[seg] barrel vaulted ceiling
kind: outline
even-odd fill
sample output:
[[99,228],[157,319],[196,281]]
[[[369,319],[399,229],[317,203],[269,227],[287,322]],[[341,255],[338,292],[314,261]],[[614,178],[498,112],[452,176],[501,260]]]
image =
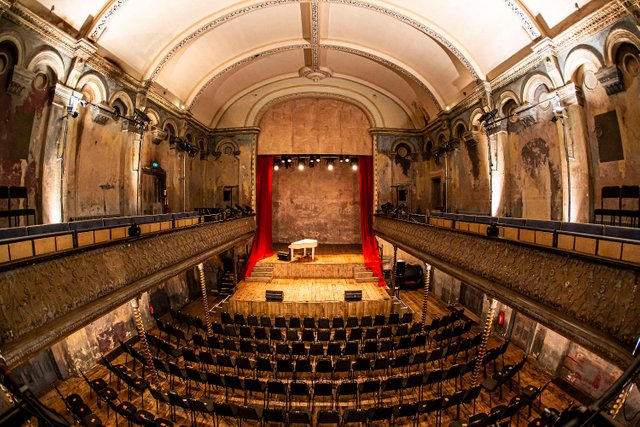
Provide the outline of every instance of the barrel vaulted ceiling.
[[63,22],[70,31],[95,43],[100,53],[138,79],[151,81],[178,104],[191,112],[198,121],[215,128],[227,112],[238,109],[236,104],[255,91],[256,103],[283,93],[328,91],[349,98],[365,97],[370,103],[389,102],[406,113],[408,125],[421,126],[425,117],[432,118],[464,97],[473,87],[568,21],[583,8],[602,0],[254,0],[247,1],[221,0],[20,0],[28,7],[47,18]]

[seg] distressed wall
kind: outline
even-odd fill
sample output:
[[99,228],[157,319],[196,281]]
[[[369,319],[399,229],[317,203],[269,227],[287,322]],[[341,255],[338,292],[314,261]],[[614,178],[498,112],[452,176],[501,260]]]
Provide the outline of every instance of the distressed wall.
[[339,100],[320,98],[299,98],[291,100],[283,101],[272,106],[265,111],[260,123],[261,132],[259,137],[258,150],[259,155],[276,154],[331,154],[372,155],[372,139],[368,132],[371,125],[362,110],[352,104]]
[[293,167],[289,169],[281,168],[273,173],[272,195],[273,199],[273,242],[288,243],[305,238],[317,239],[320,243],[343,244],[360,244],[359,172],[351,169],[351,164],[337,163],[333,171],[329,171],[324,164],[301,171]]

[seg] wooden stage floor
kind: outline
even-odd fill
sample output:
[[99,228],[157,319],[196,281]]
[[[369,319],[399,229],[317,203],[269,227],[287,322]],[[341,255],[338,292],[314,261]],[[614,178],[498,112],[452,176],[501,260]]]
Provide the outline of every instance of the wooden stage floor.
[[[293,315],[319,317],[332,317],[336,315],[349,316],[375,315],[381,313],[389,314],[393,306],[393,301],[385,289],[374,283],[356,283],[354,279],[322,279],[310,278],[308,279],[273,279],[271,283],[257,282],[240,282],[236,287],[236,291],[228,300],[228,311],[233,313],[238,312],[247,315],[282,315],[289,316]],[[344,295],[346,290],[362,290],[362,301],[354,302],[344,302]],[[266,302],[266,290],[283,291],[283,302]]]
[[364,259],[360,245],[339,245],[323,244],[319,243],[315,251],[315,260],[311,260],[310,250],[307,250],[307,257],[302,257],[302,250],[296,250],[294,259],[290,262],[277,260],[277,251],[289,251],[288,244],[274,244],[273,247],[274,254],[273,255],[258,262],[258,265],[271,264],[296,264],[300,263],[307,264],[364,264]]

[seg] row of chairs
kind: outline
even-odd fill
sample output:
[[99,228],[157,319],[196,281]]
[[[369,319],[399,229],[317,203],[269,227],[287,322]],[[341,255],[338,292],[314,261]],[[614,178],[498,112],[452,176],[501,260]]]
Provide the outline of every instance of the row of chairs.
[[[516,425],[519,425],[519,413],[522,408],[528,407],[529,411],[529,418],[531,415],[531,408],[536,399],[540,399],[540,407],[541,405],[541,395],[550,382],[548,382],[541,387],[527,386],[523,391],[512,398],[507,405],[500,405],[491,409],[489,413],[481,413],[475,414],[467,420],[458,420],[449,424],[449,427],[489,427],[508,419],[510,421],[515,415],[517,418]],[[532,425],[545,425],[541,419],[539,424]]]
[[491,377],[487,378],[483,381],[482,386],[489,393],[490,399],[490,406],[492,406],[491,395],[497,389],[499,389],[499,397],[502,401],[502,387],[507,381],[511,382],[511,379],[517,374],[519,383],[519,374],[527,359],[526,354],[519,363],[512,365],[505,365],[499,372],[495,372]]
[[134,371],[130,370],[123,364],[118,364],[114,365],[106,358],[102,355],[101,359],[102,363],[109,371],[109,382],[111,382],[111,374],[113,373],[118,379],[118,389],[120,385],[120,381],[124,382],[127,386],[128,390],[128,399],[131,400],[131,391],[134,390],[140,394],[142,399],[142,403],[144,406],[144,391],[148,389],[150,385],[147,380],[138,376]]
[[[156,392],[157,401],[169,406],[172,419],[175,420],[177,408],[182,409],[186,417],[191,419],[192,425],[196,425],[198,416],[202,416],[206,423],[207,417],[212,417],[215,427],[219,425],[220,418],[232,421],[236,424],[242,425],[243,421],[262,423],[277,423],[287,425],[298,424],[313,425],[312,411],[287,408],[264,407],[245,404],[241,405],[225,402],[215,402],[209,399],[197,399],[186,396],[182,396],[172,391]],[[475,402],[481,390],[477,387],[472,389],[458,391],[452,395],[439,397],[414,403],[404,403],[388,406],[375,406],[367,409],[359,408],[349,408],[344,410],[341,415],[339,409],[324,409],[317,412],[315,419],[315,426],[328,425],[336,425],[343,426],[351,424],[369,425],[374,422],[387,422],[391,425],[400,420],[411,419],[418,426],[422,417],[434,415],[437,423],[442,412],[454,407],[459,418],[460,405],[473,403],[475,412]]]
[[67,411],[73,418],[75,423],[87,427],[101,427],[103,424],[101,420],[84,401],[80,395],[76,393],[64,396],[57,387],[53,387],[65,405]]

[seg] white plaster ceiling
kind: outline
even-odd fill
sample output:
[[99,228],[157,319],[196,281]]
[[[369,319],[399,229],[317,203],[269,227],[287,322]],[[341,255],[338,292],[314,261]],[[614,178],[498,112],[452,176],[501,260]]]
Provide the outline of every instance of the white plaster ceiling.
[[[433,119],[442,110],[460,100],[463,92],[544,35],[543,26],[551,28],[576,13],[575,0],[249,0],[242,1],[220,0],[20,0],[46,19],[54,15],[96,44],[100,52],[137,78],[152,81],[167,91],[177,104],[186,105],[200,122],[214,125],[227,109],[248,90],[297,75],[299,68],[306,66],[317,72],[328,69],[345,81],[357,82],[389,96],[415,123],[416,111],[422,110]],[[580,7],[591,0],[578,0]]]

